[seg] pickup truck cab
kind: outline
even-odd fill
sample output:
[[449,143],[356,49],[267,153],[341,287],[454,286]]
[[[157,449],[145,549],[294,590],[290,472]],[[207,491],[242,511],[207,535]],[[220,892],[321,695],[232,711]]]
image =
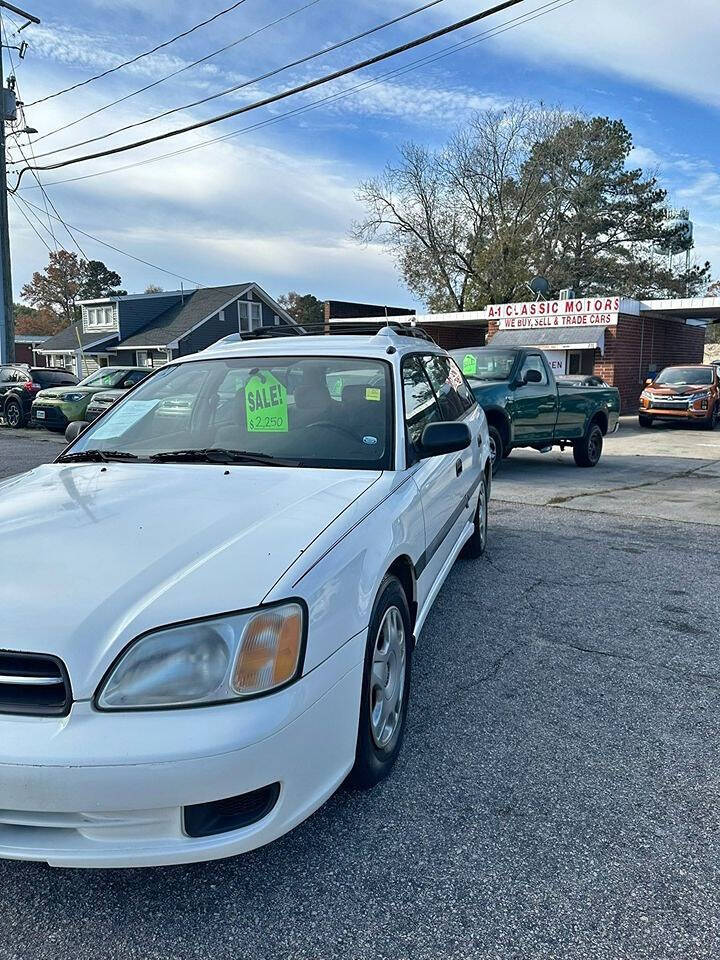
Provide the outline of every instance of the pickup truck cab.
[[558,383],[541,349],[494,347],[465,348],[451,351],[487,416],[494,475],[498,470],[502,461],[516,447],[529,447],[545,452],[554,446],[572,446],[575,463],[582,467],[594,467],[602,455],[604,435],[619,428],[620,396],[617,388],[606,386],[582,386]]
[[415,642],[440,588],[461,550],[478,557],[485,548],[491,477],[486,419],[455,363],[436,344],[385,329],[374,336],[291,336],[241,341],[237,336],[155,370],[85,429],[70,424],[70,446],[52,463],[0,483],[0,538],[13,562],[0,577],[0,857],[45,861],[56,866],[131,867],[200,861],[238,854],[274,840],[312,814],[349,775],[356,786],[371,787],[389,774],[403,742]]

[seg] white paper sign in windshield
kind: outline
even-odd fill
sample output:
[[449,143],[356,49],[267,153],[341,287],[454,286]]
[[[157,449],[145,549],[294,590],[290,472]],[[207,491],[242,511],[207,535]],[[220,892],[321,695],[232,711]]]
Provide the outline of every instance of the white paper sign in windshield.
[[144,401],[140,400],[128,400],[107,418],[106,422],[101,424],[92,434],[92,439],[103,439],[116,438],[122,435],[149,413],[159,403],[158,399]]

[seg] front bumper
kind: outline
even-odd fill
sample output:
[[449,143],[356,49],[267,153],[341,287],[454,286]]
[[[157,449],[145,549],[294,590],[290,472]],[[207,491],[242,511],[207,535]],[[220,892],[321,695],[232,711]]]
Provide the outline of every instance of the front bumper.
[[70,421],[64,409],[57,405],[34,403],[31,409],[31,421],[34,426],[62,429],[66,428]]
[[646,407],[640,406],[637,415],[655,419],[682,420],[692,421],[705,420],[710,416],[712,411],[708,409],[702,410],[698,410],[687,407],[676,408]]
[[[125,713],[98,713],[87,700],[76,702],[67,718],[56,719],[3,715],[0,719],[3,759],[0,765],[0,857],[40,861],[56,866],[93,867],[140,867],[201,861],[235,855],[271,842],[305,819],[332,794],[351,769],[355,753],[365,641],[364,633],[351,640],[315,670],[283,691],[254,701],[183,710]],[[281,784],[277,803],[263,819],[244,828],[198,838],[186,836],[183,827],[183,807],[252,792],[275,783]]]

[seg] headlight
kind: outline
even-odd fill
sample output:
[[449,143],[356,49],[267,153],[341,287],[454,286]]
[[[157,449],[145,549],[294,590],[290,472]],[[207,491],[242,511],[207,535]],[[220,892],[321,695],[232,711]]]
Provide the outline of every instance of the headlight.
[[96,697],[97,707],[102,710],[151,709],[209,704],[250,697],[277,689],[296,678],[301,668],[305,631],[304,607],[296,601],[244,613],[234,614],[156,630],[132,642],[101,684]]
[[643,390],[640,395],[641,399],[653,400],[653,395],[647,391]]
[[696,393],[691,395],[690,400],[691,403],[698,401],[708,400],[710,396],[710,391],[703,391],[705,392]]
[[87,393],[68,393],[60,395],[60,400],[64,402],[76,402],[84,399],[87,397]]

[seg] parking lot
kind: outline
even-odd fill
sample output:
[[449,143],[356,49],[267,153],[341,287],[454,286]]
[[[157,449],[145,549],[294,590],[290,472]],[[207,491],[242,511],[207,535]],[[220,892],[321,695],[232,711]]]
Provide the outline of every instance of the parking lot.
[[[492,491],[490,547],[481,561],[458,561],[428,618],[415,659],[409,723],[404,749],[391,778],[371,793],[338,792],[321,810],[281,840],[241,858],[187,867],[106,872],[59,870],[36,864],[0,861],[0,956],[3,960],[100,957],[385,958],[714,958],[720,949],[720,783],[717,754],[720,737],[720,654],[718,632],[720,573],[720,433],[662,427],[647,432],[626,417],[595,470],[578,470],[569,451],[541,455],[518,450],[505,462]],[[63,440],[49,434],[0,428],[0,475],[9,476],[56,457]]]

